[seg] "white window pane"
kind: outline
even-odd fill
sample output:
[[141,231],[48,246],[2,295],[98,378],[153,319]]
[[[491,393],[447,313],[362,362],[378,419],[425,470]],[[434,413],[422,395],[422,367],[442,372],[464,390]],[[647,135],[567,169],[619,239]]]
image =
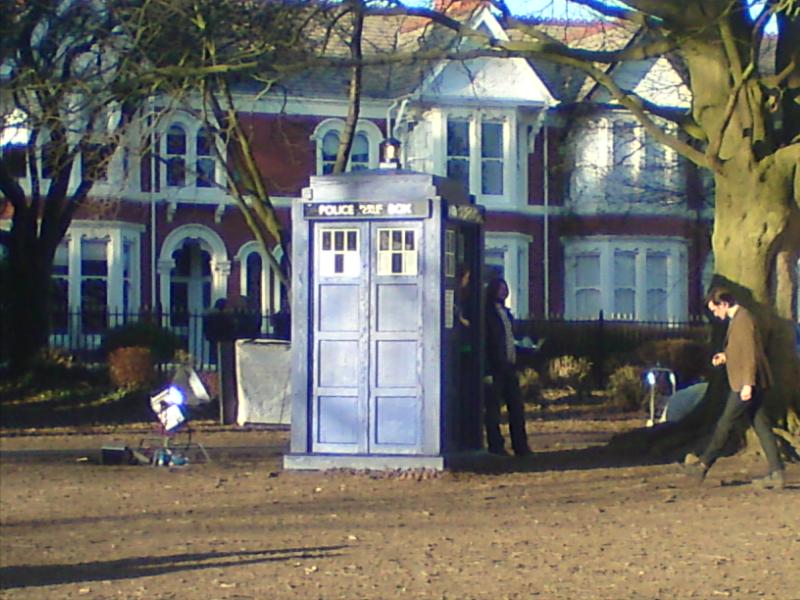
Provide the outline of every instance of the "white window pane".
[[576,306],[577,318],[589,319],[593,319],[598,317],[600,310],[600,291],[595,289],[581,289],[576,294]]
[[382,276],[389,275],[416,275],[418,255],[416,250],[415,235],[413,230],[405,229],[382,229],[378,231],[377,254],[377,274]]
[[585,254],[576,257],[576,287],[599,287],[600,279],[600,256],[595,254]]
[[197,187],[212,187],[215,181],[215,161],[210,158],[202,158],[197,161]]
[[631,164],[633,160],[636,149],[636,134],[635,125],[628,123],[615,123],[613,126],[613,143],[614,161],[615,165]]
[[322,157],[324,161],[335,161],[339,145],[339,133],[331,131],[324,136],[322,144]]
[[490,195],[503,195],[503,162],[494,161],[484,161],[482,164],[482,193]]
[[647,288],[658,288],[667,289],[667,256],[663,254],[648,254],[646,258],[647,284]]
[[449,157],[458,156],[469,157],[469,121],[448,120],[447,127],[447,153]]
[[449,159],[447,163],[447,177],[461,182],[468,190],[469,186],[469,161],[465,159]]
[[185,185],[185,160],[180,157],[175,157],[168,159],[166,167],[167,172],[166,174],[168,186],[181,186]]
[[198,133],[196,139],[196,152],[198,156],[212,156],[211,138],[207,130],[202,128]]
[[662,289],[653,289],[647,291],[647,319],[654,321],[664,321],[668,320],[667,300],[667,292]]
[[335,229],[322,231],[320,237],[319,268],[320,275],[325,277],[336,276],[343,276],[350,277],[358,275],[360,268],[360,257],[358,241],[358,230]]
[[614,312],[618,317],[627,318],[633,318],[635,311],[635,290],[629,289],[616,289],[614,293]]
[[360,133],[355,136],[351,152],[351,160],[354,165],[355,170],[355,163],[369,163],[369,143],[366,135]]
[[482,122],[481,153],[482,157],[487,158],[503,158],[503,125],[500,123]]
[[62,243],[57,247],[53,261],[54,267],[68,267],[68,258],[69,252],[67,243]]
[[659,142],[650,134],[645,134],[645,146],[644,150],[645,154],[645,162],[646,168],[652,172],[661,171],[667,167],[666,158],[666,150],[664,145]]
[[168,131],[166,140],[167,154],[176,155],[182,155],[186,154],[186,136],[182,127],[178,125],[172,125]]
[[625,252],[617,251],[614,255],[614,282],[616,287],[635,287],[636,283],[636,275],[635,271],[636,263],[636,255],[632,252]]
[[132,261],[132,244],[129,242],[125,242],[123,245],[122,262],[122,269],[123,277],[127,279],[131,277]]
[[83,261],[90,261],[99,260],[105,262],[107,257],[107,241],[103,240],[83,240],[81,244],[81,256]]

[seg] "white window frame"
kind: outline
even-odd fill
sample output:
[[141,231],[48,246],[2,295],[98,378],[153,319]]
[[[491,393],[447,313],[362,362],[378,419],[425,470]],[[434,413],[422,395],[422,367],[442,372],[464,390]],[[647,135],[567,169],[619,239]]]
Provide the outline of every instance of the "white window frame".
[[[219,142],[212,132],[208,130],[209,140],[212,150],[210,155],[198,155],[197,150],[198,135],[200,131],[207,128],[203,123],[184,113],[178,113],[165,120],[164,124],[159,129],[159,158],[161,162],[159,169],[160,188],[162,193],[170,197],[185,200],[199,199],[218,202],[221,193],[225,193],[220,187],[220,183],[226,179],[218,158],[218,154],[213,148]],[[183,156],[184,162],[185,178],[184,185],[167,185],[167,169],[170,156],[167,152],[167,138],[170,128],[174,125],[181,127],[186,135],[186,151]],[[214,183],[209,186],[198,186],[198,162],[202,159],[213,160],[213,171]]]
[[[251,297],[251,291],[248,287],[249,280],[247,270],[247,263],[250,255],[255,254],[259,255],[261,259],[261,296],[259,300],[259,306],[262,314],[270,313],[270,306],[274,306],[274,312],[281,310],[281,283],[271,264],[267,258],[260,243],[256,241],[250,241],[241,246],[235,257],[240,266],[239,273],[239,288],[244,296]],[[280,247],[276,247],[273,251],[273,255],[279,263],[283,254]]]
[[486,232],[484,244],[486,253],[492,253],[502,256],[504,276],[509,288],[509,296],[507,304],[517,318],[522,319],[529,317],[530,283],[529,269],[530,263],[530,247],[534,240],[530,235],[512,232]]
[[[93,221],[73,221],[63,240],[67,254],[67,276],[58,276],[67,280],[67,310],[72,317],[67,329],[71,336],[81,335],[81,314],[82,308],[81,285],[82,241],[87,240],[107,240],[107,292],[108,328],[122,323],[131,316],[138,314],[141,304],[141,255],[143,226],[136,224],[117,222],[106,222],[100,225]],[[126,244],[130,252],[130,272],[127,279],[123,271],[123,255]],[[123,316],[123,287],[126,280],[129,284],[129,295],[128,314]],[[89,343],[95,345],[100,343],[100,336],[90,336]]]
[[[647,158],[654,156],[647,149],[658,143],[631,114],[617,112],[583,121],[569,141],[575,155],[575,167],[571,175],[570,196],[569,200],[577,212],[618,211],[659,214],[666,212],[674,212],[675,208],[686,208],[686,191],[681,178],[681,165],[677,152],[663,145],[658,149],[662,170],[654,172]],[[626,143],[619,143],[616,134],[623,125],[632,136]],[[668,135],[676,135],[675,126],[656,120]],[[615,155],[618,151],[623,151],[623,156]]]
[[[597,318],[597,316],[579,315],[577,308],[577,256],[598,253],[600,257],[600,306],[605,318],[628,318],[635,321],[648,321],[647,306],[648,281],[646,272],[648,255],[658,254],[667,256],[667,322],[680,322],[688,320],[688,243],[685,239],[662,236],[635,237],[623,236],[593,236],[584,238],[565,238],[564,243],[565,266],[564,270],[565,318],[572,319]],[[615,315],[614,308],[614,254],[619,251],[636,253],[635,310],[633,316]]]
[[[375,254],[377,258],[376,275],[381,276],[414,276],[418,274],[418,263],[419,233],[417,229],[412,227],[382,227],[377,229],[375,238],[377,246]],[[400,248],[394,248],[394,236],[400,234]],[[394,271],[394,258],[399,258],[400,264],[400,271]],[[384,236],[388,236],[388,248],[382,248]],[[411,247],[408,246],[409,236],[412,241]]]
[[[323,161],[322,144],[326,134],[333,132],[338,134],[340,140],[345,127],[345,121],[337,118],[329,118],[319,123],[310,137],[315,146],[315,153],[316,161],[315,172],[318,176],[323,174],[325,164],[331,161]],[[359,120],[356,125],[355,135],[365,135],[369,146],[369,160],[366,168],[372,169],[378,167],[380,159],[380,145],[384,137],[382,132],[378,126],[369,120]],[[345,170],[350,172],[353,167],[352,152]]]
[[[356,227],[326,227],[318,229],[317,252],[319,256],[318,270],[320,277],[333,278],[350,278],[359,276],[361,269],[361,246],[363,242],[360,229]],[[337,234],[341,234],[342,244],[341,248],[336,247]],[[353,249],[348,246],[352,235],[355,241]],[[326,236],[330,242],[330,247],[325,249],[325,240]],[[341,271],[337,267],[337,258],[341,259]]]
[[189,239],[193,239],[198,241],[202,249],[208,252],[210,256],[211,278],[211,305],[219,298],[225,298],[227,294],[227,284],[231,269],[231,265],[224,242],[217,232],[207,226],[198,224],[187,224],[179,227],[170,232],[162,243],[157,264],[157,271],[159,282],[159,301],[166,311],[171,305],[170,284],[175,263],[173,253]]
[[[527,194],[519,193],[516,186],[517,161],[517,118],[513,112],[497,110],[441,110],[440,125],[441,149],[437,154],[437,164],[436,172],[446,176],[448,159],[448,146],[447,142],[448,124],[449,120],[467,121],[469,125],[469,192],[475,196],[477,200],[488,208],[507,207],[516,204],[527,204]],[[502,159],[485,159],[482,154],[482,136],[484,123],[493,123],[502,125]],[[502,162],[502,194],[483,194],[482,169],[484,160],[491,160],[495,162]]]

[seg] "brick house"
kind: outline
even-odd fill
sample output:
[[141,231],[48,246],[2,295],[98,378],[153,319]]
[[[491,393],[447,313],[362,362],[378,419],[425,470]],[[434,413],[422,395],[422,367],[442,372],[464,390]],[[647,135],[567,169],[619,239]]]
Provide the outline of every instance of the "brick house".
[[[712,270],[709,257],[710,199],[707,182],[689,165],[651,140],[631,116],[614,104],[603,90],[579,74],[542,61],[484,58],[465,62],[443,61],[374,67],[366,70],[360,116],[348,170],[378,168],[380,143],[390,135],[400,140],[402,168],[453,177],[461,181],[487,210],[485,230],[485,265],[509,281],[511,307],[518,317],[562,315],[568,319],[594,319],[599,313],[627,320],[681,321],[700,311],[703,290]],[[104,180],[94,184],[91,203],[75,220],[55,258],[54,276],[59,286],[61,319],[56,318],[56,331],[76,335],[100,332],[105,325],[79,315],[87,307],[105,306],[109,314],[157,307],[172,314],[170,324],[192,338],[203,334],[178,315],[203,313],[219,298],[247,297],[251,307],[270,314],[281,307],[280,285],[225,187],[224,172],[212,153],[213,140],[189,107],[175,106],[158,119],[156,155],[138,153],[140,131],[129,131],[130,144],[119,149]],[[266,95],[241,87],[237,103],[270,193],[287,227],[291,203],[299,201],[310,176],[330,172],[347,112],[347,74],[330,70],[304,72]],[[678,67],[665,58],[615,65],[612,74],[625,86],[662,105],[688,107],[688,91],[680,82]],[[422,38],[423,22],[407,17],[371,17],[366,30],[373,47],[388,52]],[[522,32],[506,31],[480,2],[460,2],[456,15],[496,37],[521,36]],[[594,26],[551,25],[551,33],[579,38],[588,49],[604,43],[609,32]],[[617,29],[612,35],[632,36]]]

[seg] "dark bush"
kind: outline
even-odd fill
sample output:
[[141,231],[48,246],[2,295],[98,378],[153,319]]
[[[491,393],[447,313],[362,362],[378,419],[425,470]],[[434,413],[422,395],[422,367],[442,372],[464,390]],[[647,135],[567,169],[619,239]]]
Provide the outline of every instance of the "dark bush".
[[683,338],[650,341],[643,345],[637,350],[638,360],[643,366],[648,367],[657,365],[672,369],[676,374],[680,386],[699,380],[707,372],[709,361],[705,345],[699,341]]
[[150,350],[152,358],[155,362],[165,362],[171,360],[177,350],[183,346],[182,340],[175,334],[155,323],[147,321],[134,321],[110,329],[104,338],[102,346],[104,353],[108,354],[120,348],[131,347],[144,347]]
[[606,389],[610,404],[622,410],[627,411],[632,411],[641,408],[645,394],[645,386],[643,385],[642,368],[632,365],[624,365],[615,369],[609,377]]

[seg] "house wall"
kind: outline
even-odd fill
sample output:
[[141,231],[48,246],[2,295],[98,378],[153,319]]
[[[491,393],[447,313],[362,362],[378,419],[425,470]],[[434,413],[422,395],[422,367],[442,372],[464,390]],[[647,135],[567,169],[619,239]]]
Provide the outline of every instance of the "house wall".
[[[443,175],[448,171],[448,118],[468,123],[468,182],[471,191],[486,208],[486,256],[503,272],[512,287],[511,306],[520,317],[564,314],[572,300],[567,298],[569,273],[565,249],[576,240],[598,238],[626,241],[669,238],[685,244],[685,265],[680,266],[690,280],[685,305],[676,314],[692,314],[701,308],[704,279],[709,270],[709,232],[708,179],[667,153],[662,157],[675,193],[654,186],[664,173],[648,170],[648,139],[629,117],[615,108],[578,119],[558,109],[546,110],[546,94],[537,97],[539,104],[494,96],[484,106],[472,96],[459,99],[456,88],[443,86],[454,94],[437,104],[432,94],[417,105],[389,100],[367,102],[358,129],[370,139],[369,159],[360,166],[377,167],[377,143],[385,136],[385,113],[399,118],[393,131],[404,144],[406,166]],[[131,155],[128,178],[120,183],[114,180],[97,188],[99,194],[80,214],[81,218],[143,224],[139,252],[140,303],[164,303],[170,257],[163,248],[166,241],[175,244],[182,231],[216,248],[213,298],[243,295],[243,263],[254,238],[224,186],[201,189],[192,177],[184,187],[167,187],[163,161],[158,166],[159,182],[153,179],[148,156]],[[311,176],[323,171],[321,145],[325,132],[342,128],[347,108],[344,98],[307,100],[291,99],[277,108],[268,102],[251,100],[241,118],[268,190],[288,231],[290,205],[299,199]],[[482,189],[482,138],[486,122],[502,128],[502,192],[489,193]],[[176,116],[187,128],[189,142],[199,129],[186,112]],[[636,175],[637,190],[624,187],[620,171]],[[153,201],[156,230],[153,256],[151,226]],[[163,137],[171,121],[164,118],[160,152],[165,152]],[[531,75],[517,65],[515,73],[520,80]],[[217,183],[224,182],[224,169],[216,165]],[[441,71],[438,81],[441,86],[449,71]],[[198,158],[187,153],[187,162]]]

